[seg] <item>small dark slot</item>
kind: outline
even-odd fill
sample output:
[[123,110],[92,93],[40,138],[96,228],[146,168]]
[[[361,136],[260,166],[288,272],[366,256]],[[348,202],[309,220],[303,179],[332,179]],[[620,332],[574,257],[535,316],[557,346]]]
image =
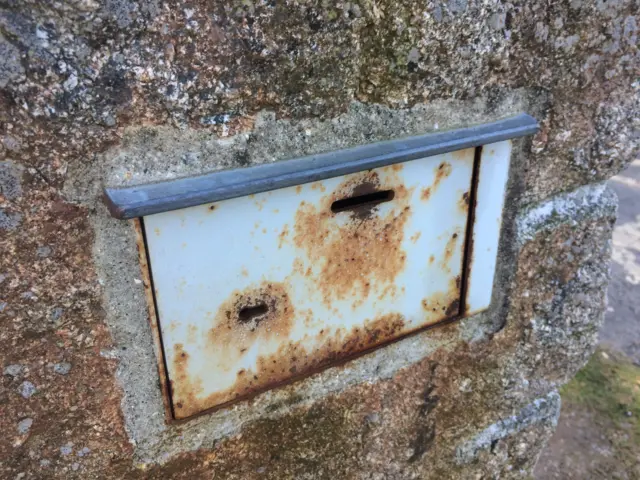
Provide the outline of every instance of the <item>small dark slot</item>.
[[268,312],[268,308],[266,304],[262,303],[254,306],[244,307],[240,310],[238,316],[238,320],[243,323],[249,322],[255,318],[263,315]]
[[393,200],[394,196],[394,190],[385,190],[347,198],[336,201],[331,205],[331,212],[336,213],[348,210],[354,210],[363,207],[368,207]]

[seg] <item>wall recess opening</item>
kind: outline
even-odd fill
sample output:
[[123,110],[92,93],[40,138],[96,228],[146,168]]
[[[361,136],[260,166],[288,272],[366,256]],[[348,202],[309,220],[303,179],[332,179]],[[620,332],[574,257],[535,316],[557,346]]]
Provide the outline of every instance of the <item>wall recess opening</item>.
[[[537,131],[535,120],[525,114],[491,124],[361,147],[308,159],[297,159],[167,182],[105,191],[113,214],[119,218],[145,217],[139,223],[145,252],[143,266],[149,277],[150,305],[154,325],[168,418],[182,420],[248,398],[263,391],[293,381],[423,329],[482,311],[490,306],[511,150],[510,139]],[[284,291],[286,305],[270,301]],[[210,215],[211,202],[215,202],[216,215]],[[200,386],[195,395],[192,386]]]

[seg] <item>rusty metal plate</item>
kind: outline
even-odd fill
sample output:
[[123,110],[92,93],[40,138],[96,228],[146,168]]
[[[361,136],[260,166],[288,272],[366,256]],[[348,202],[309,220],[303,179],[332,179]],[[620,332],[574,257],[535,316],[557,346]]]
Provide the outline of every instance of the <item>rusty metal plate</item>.
[[181,419],[293,379],[403,335],[459,314],[462,267],[475,148],[463,150],[301,185],[143,217],[144,226],[175,419]]

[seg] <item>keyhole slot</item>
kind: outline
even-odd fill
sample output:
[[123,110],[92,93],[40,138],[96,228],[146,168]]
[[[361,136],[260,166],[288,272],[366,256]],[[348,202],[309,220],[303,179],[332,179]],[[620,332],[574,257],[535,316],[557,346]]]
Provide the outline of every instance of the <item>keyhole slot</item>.
[[260,317],[268,312],[268,306],[264,303],[260,303],[252,306],[248,306],[241,308],[238,314],[238,318],[239,322],[243,323],[247,323],[259,317]]
[[393,190],[385,190],[362,195],[359,195],[343,199],[333,202],[331,206],[331,210],[333,213],[337,213],[350,210],[360,209],[364,207],[371,207],[381,203],[387,202],[393,200],[395,194]]

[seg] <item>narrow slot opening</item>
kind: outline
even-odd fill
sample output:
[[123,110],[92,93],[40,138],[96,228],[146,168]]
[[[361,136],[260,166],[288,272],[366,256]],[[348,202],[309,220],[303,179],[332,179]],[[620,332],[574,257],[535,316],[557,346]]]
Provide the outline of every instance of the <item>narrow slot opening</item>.
[[250,321],[267,313],[269,309],[265,303],[261,303],[256,305],[252,306],[243,307],[238,314],[238,320],[243,323],[251,322]]
[[362,195],[355,196],[335,201],[331,206],[331,212],[336,213],[348,210],[354,210],[366,206],[372,206],[393,200],[394,196],[394,190],[385,190]]

